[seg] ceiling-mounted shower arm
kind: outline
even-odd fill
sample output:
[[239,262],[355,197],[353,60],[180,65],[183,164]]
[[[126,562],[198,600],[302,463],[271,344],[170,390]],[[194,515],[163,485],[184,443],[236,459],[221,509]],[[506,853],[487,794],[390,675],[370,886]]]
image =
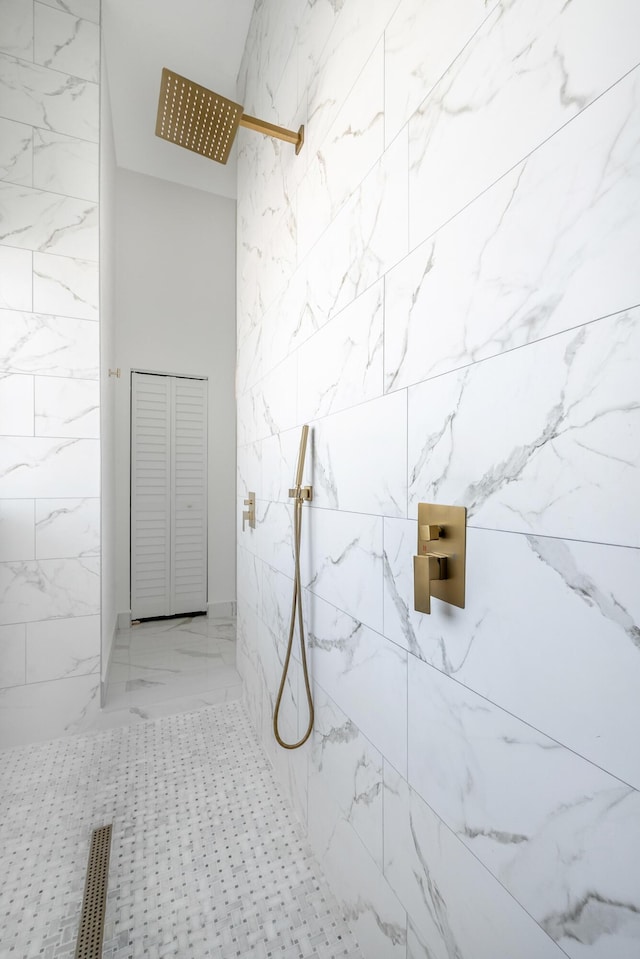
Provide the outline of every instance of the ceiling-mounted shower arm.
[[288,129],[254,117],[247,114],[243,114],[239,121],[240,126],[277,138],[295,145],[295,153],[298,155],[304,143],[304,125],[300,126],[297,132],[292,131]]

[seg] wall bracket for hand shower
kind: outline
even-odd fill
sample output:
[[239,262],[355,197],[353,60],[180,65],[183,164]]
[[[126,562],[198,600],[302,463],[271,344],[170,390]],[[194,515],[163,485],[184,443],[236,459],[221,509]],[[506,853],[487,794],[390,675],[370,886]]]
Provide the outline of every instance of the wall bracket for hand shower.
[[294,144],[296,154],[300,153],[304,140],[304,125],[295,132],[244,113],[243,106],[216,93],[163,67],[155,133],[160,137],[222,164],[226,165],[239,125]]

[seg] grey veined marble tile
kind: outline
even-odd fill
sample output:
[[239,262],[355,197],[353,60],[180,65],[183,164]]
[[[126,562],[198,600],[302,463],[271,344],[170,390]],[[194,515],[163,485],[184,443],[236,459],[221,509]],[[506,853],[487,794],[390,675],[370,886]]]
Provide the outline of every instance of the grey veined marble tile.
[[409,784],[572,959],[588,956],[632,956],[640,941],[640,907],[636,868],[640,854],[640,793],[489,702],[432,667],[409,656]]

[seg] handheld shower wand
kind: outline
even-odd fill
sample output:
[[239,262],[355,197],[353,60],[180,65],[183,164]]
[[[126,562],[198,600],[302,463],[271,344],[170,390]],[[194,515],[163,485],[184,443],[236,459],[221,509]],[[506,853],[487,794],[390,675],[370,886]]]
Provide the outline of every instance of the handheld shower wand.
[[[314,722],[314,708],[309,678],[304,639],[304,630],[302,610],[302,594],[300,576],[300,551],[303,501],[312,499],[312,486],[302,487],[302,478],[309,427],[305,424],[302,429],[294,489],[289,489],[289,496],[294,498],[294,584],[291,616],[287,648],[280,685],[275,704],[273,720],[273,727],[275,738],[280,746],[287,749],[296,749],[303,745],[311,734]],[[279,712],[291,656],[297,613],[301,657],[309,715],[309,722],[305,733],[299,741],[291,744],[284,741],[280,735],[278,725]]]

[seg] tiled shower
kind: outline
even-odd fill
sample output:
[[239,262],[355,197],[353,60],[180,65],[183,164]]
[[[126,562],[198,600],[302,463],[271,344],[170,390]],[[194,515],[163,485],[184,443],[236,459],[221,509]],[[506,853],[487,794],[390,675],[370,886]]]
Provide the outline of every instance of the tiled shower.
[[[636,959],[639,940],[640,785],[639,712],[638,335],[640,312],[640,16],[633,0],[432,0],[266,0],[255,4],[237,94],[249,112],[292,129],[304,122],[307,142],[297,158],[289,145],[240,130],[238,146],[237,517],[248,490],[257,492],[257,529],[237,534],[238,666],[251,719],[367,959],[561,959]],[[100,651],[98,357],[98,0],[77,4],[4,0],[0,12],[0,187],[1,527],[0,705],[3,726],[41,739],[43,723],[73,732],[97,706]],[[275,750],[270,718],[284,652],[292,584],[292,509],[288,500],[302,423],[312,426],[305,478],[315,495],[303,511],[303,599],[316,704],[316,729],[309,744],[292,754]],[[418,502],[459,503],[469,508],[466,609],[433,604],[430,617],[414,613],[412,572]],[[282,732],[295,736],[307,725],[301,671],[295,662],[283,702]]]
[[[237,94],[247,112],[306,133],[303,152],[241,130],[238,163],[238,498],[256,491],[258,528],[238,537],[238,664],[254,721],[367,957],[630,957],[638,952],[638,854],[640,850],[639,649],[638,428],[640,320],[640,16],[631,0],[609,3],[351,0],[341,2],[256,4]],[[292,568],[290,487],[301,424],[312,425],[312,451],[305,479],[315,490],[302,529],[304,601],[316,697],[316,733],[307,747],[286,756],[273,747],[270,718],[287,630]],[[467,601],[464,611],[433,602],[431,616],[414,613],[412,569],[419,501],[468,507]],[[289,681],[286,719],[293,736],[306,728],[305,698],[298,666]]]

